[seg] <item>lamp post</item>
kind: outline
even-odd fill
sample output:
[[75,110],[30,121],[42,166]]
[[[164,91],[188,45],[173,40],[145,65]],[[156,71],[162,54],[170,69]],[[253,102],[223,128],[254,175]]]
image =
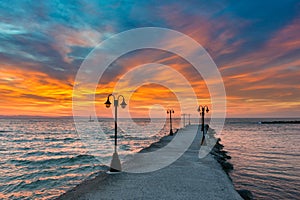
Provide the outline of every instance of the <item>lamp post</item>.
[[189,116],[189,125],[191,125],[190,120],[190,114],[188,114]]
[[174,113],[174,110],[172,109],[168,109],[167,112],[168,115],[169,113],[170,125],[170,135],[172,136],[173,135],[172,124],[172,113]]
[[185,127],[185,118],[186,114],[182,114],[183,118],[183,127]]
[[109,94],[107,98],[107,101],[105,102],[106,108],[109,108],[111,105],[111,103],[109,99],[112,96],[114,100],[115,113],[115,117],[114,121],[115,125],[114,145],[114,151],[112,159],[110,168],[110,172],[120,172],[121,170],[121,165],[119,157],[117,151],[117,108],[119,105],[119,98],[122,97],[122,102],[120,105],[123,109],[125,108],[127,104],[125,103],[125,99],[123,95],[119,95],[116,99],[115,95],[111,94]]
[[204,122],[205,110],[207,114],[209,111],[208,106],[204,105],[206,106],[202,106],[200,105],[197,110],[200,114],[201,117],[202,115],[202,125],[201,130],[203,133],[202,141],[201,142],[201,146],[203,143],[205,138],[204,127]]

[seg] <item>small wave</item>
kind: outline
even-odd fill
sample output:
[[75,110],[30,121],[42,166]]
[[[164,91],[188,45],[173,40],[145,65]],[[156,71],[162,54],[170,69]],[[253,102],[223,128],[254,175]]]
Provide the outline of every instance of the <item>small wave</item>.
[[143,140],[146,138],[132,136],[130,136],[125,138],[128,140]]
[[69,175],[64,177],[64,178],[53,176],[52,178],[51,176],[43,178],[42,177],[35,179],[31,179],[21,180],[19,183],[11,185],[8,185],[4,192],[8,193],[11,192],[23,190],[35,190],[44,188],[49,187],[53,187],[57,185],[58,184],[57,181],[59,180],[61,185],[65,180],[71,179],[69,178],[71,177],[75,177],[75,174],[71,175]]
[[27,158],[33,156],[50,156],[48,157],[52,156],[56,156],[71,155],[66,152],[49,152],[45,151],[47,152],[41,151],[31,151],[33,152],[29,152],[22,156],[23,158]]
[[15,139],[11,140],[11,142],[20,143],[31,142],[35,141],[36,142],[41,141],[41,139],[33,139],[35,140],[31,139]]
[[108,169],[108,167],[101,165],[85,165],[83,166],[69,169],[67,168],[60,168],[48,170],[36,171],[32,173],[24,174],[18,177],[14,177],[15,180],[11,180],[7,179],[8,183],[5,186],[3,191],[6,193],[23,190],[34,190],[57,186],[59,185],[63,185],[71,180],[76,180],[81,181],[83,177],[85,179],[89,179],[94,177],[100,172]]
[[96,159],[94,156],[88,155],[77,155],[79,156],[72,157],[68,157],[54,158],[43,160],[34,161],[30,160],[17,160],[15,159],[10,161],[10,163],[17,165],[15,166],[33,165],[42,165],[40,166],[49,165],[55,165],[67,163],[71,163],[73,164],[78,162],[79,163],[87,163],[96,161]]
[[[119,135],[116,137],[120,138],[124,138],[124,136],[123,135]],[[114,138],[115,136],[114,135],[110,135],[109,138]]]
[[71,141],[80,140],[77,138],[65,138],[62,140],[66,141],[70,141],[71,139]]
[[71,137],[65,138],[54,138],[48,137],[46,138],[45,139],[45,140],[50,141],[76,141],[80,139],[78,138],[69,138]]
[[16,149],[19,150],[29,150],[33,148],[28,147],[20,147]]
[[91,160],[95,160],[96,158],[95,157],[91,155],[87,155],[83,154],[84,155],[79,155],[75,157],[70,158],[70,161],[74,162],[78,160],[87,160],[87,161]]
[[131,149],[130,145],[120,145],[120,149],[125,150],[130,150]]
[[37,156],[44,155],[44,152],[40,151],[34,151],[36,152],[31,152],[27,153],[23,156],[21,157],[25,157],[34,156],[32,155]]
[[103,165],[94,165],[88,164],[86,165],[82,165],[70,168],[65,166],[66,167],[62,167],[59,169],[63,169],[67,171],[67,173],[72,173],[81,174],[89,172],[96,171],[98,172],[99,171],[107,170],[108,168],[107,166]]

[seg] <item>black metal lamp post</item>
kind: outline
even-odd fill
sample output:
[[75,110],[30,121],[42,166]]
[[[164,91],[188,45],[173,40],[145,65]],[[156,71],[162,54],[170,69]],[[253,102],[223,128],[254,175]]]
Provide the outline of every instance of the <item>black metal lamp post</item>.
[[202,141],[201,142],[201,146],[203,143],[205,138],[204,129],[204,122],[205,110],[207,114],[209,111],[208,106],[204,105],[206,106],[202,106],[200,105],[197,110],[200,114],[202,117],[202,125],[201,130],[203,133]]
[[112,95],[114,99],[115,115],[114,123],[115,123],[114,147],[114,151],[112,159],[110,168],[110,172],[119,172],[123,169],[121,169],[121,165],[119,157],[117,151],[117,108],[119,105],[119,98],[122,97],[122,102],[120,105],[123,109],[125,108],[127,104],[125,103],[125,99],[123,95],[120,95],[116,98],[113,94],[109,94],[107,98],[107,101],[105,102],[106,108],[109,108],[111,105],[111,103],[109,99]]
[[172,124],[172,116],[171,116],[173,112],[174,114],[174,110],[172,109],[168,109],[167,112],[168,115],[169,113],[170,125],[170,135],[172,136],[173,135]]
[[189,125],[191,125],[190,120],[190,114],[188,114],[189,116]]

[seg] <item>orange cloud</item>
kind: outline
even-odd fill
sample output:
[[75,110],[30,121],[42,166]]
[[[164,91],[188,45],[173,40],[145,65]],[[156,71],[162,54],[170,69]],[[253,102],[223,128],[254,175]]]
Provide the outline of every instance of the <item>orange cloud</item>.
[[148,115],[149,111],[153,105],[160,105],[166,109],[170,108],[174,109],[176,114],[173,116],[180,116],[180,106],[178,100],[173,92],[167,88],[156,84],[151,84],[147,85],[144,85],[140,87],[134,92],[129,101],[130,108],[129,109],[131,116],[135,118],[139,117],[143,117],[147,118],[149,117]]
[[67,81],[65,82],[51,78],[46,74],[41,72],[24,70],[20,68],[9,66],[1,66],[0,71],[0,91],[1,95],[0,104],[0,115],[45,115],[49,116],[66,115],[70,115],[72,95],[72,87]]

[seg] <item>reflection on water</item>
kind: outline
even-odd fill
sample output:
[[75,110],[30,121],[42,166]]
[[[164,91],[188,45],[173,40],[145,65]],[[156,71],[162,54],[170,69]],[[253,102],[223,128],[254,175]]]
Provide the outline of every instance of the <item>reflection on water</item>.
[[[111,153],[105,149],[111,149],[113,142],[114,122],[110,119],[104,119],[99,122],[105,133],[107,141],[101,146],[97,146],[98,150],[97,160],[85,147],[86,144],[81,142],[81,139],[75,130],[73,119],[0,119],[0,199],[30,199],[34,198],[39,199],[48,199],[59,195],[76,185],[87,178],[94,177],[98,171],[107,169],[100,161],[111,160]],[[168,133],[169,124],[163,124],[162,128],[159,127],[164,120],[153,121],[152,127],[149,127],[149,121],[141,120],[135,120],[135,126],[129,124],[123,120],[119,120],[119,150],[122,155],[130,154],[138,151],[156,141],[161,137]],[[81,122],[86,128],[90,128],[89,133],[97,133],[98,130],[92,127],[98,122],[89,122],[84,118]],[[179,127],[180,120],[174,119],[174,128]],[[160,130],[153,134],[156,125]]]
[[[89,177],[94,177],[99,170],[106,169],[85,147],[75,129],[73,119],[0,119],[0,199],[48,199],[59,195]],[[256,199],[299,199],[300,178],[300,150],[299,146],[300,140],[300,124],[257,124],[261,119],[228,119],[221,135],[222,142],[231,155],[235,170],[231,173],[236,189],[247,189],[253,192]],[[169,124],[164,124],[160,131],[161,120],[154,121],[154,125],[148,126],[150,122],[143,119],[138,119],[134,121],[139,127],[120,119],[119,136],[119,150],[122,155],[130,154],[138,151],[156,141],[161,137],[169,133]],[[100,123],[104,131],[106,141],[102,145],[98,145],[99,150],[97,155],[102,161],[109,160],[111,155],[109,150],[113,143],[114,122],[110,119],[101,119]],[[90,134],[97,134],[99,130],[91,128],[98,122],[89,123],[87,119],[81,121]],[[174,128],[179,127],[180,120],[174,119]],[[192,119],[192,123],[198,123],[198,119]],[[160,130],[155,133],[151,132],[156,129]]]
[[[261,119],[228,119],[223,132],[221,138],[226,150],[229,152],[232,157],[231,161],[234,166],[234,170],[231,175],[235,185],[239,189],[247,189],[253,192],[256,199],[299,199],[300,194],[299,190],[300,186],[300,128],[300,124],[258,124]],[[272,119],[267,120],[265,118],[264,121],[272,121]]]

